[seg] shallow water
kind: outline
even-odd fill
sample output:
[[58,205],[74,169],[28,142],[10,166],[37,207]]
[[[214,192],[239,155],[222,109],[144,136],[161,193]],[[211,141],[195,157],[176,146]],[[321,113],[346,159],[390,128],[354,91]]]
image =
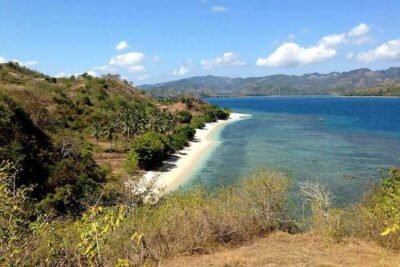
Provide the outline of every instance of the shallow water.
[[252,114],[252,118],[230,124],[221,131],[219,137],[222,143],[211,154],[191,178],[186,187],[198,184],[211,188],[232,183],[253,169],[263,167],[286,172],[296,181],[313,180],[326,184],[335,196],[336,205],[346,204],[357,200],[380,176],[380,170],[400,164],[400,98],[312,97],[246,97],[244,98],[207,98],[208,102],[229,108],[236,112]]

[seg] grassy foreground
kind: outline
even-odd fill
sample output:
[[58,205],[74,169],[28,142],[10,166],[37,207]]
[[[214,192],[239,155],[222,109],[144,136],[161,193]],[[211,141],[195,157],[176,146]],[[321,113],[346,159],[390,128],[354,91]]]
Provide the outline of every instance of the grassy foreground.
[[[10,180],[10,170],[3,165],[0,173],[1,180],[0,193],[1,231],[0,248],[2,264],[25,266],[35,265],[66,266],[134,266],[159,263],[170,257],[184,253],[195,254],[210,253],[222,247],[228,248],[242,245],[279,230],[294,233],[300,232],[295,221],[288,216],[285,207],[290,180],[282,174],[259,170],[232,187],[222,188],[211,193],[200,188],[170,194],[155,204],[144,204],[141,197],[126,192],[117,205],[109,206],[100,200],[88,209],[79,219],[69,219],[51,218],[45,214],[36,214],[26,206],[28,188],[13,190]],[[310,221],[311,229],[306,230],[321,238],[325,238],[339,242],[345,242],[351,237],[376,242],[395,251],[400,249],[399,221],[400,171],[394,168],[388,176],[359,205],[342,209],[334,209],[329,206],[329,194],[323,187],[309,183],[301,187],[306,203],[310,203],[312,214]]]

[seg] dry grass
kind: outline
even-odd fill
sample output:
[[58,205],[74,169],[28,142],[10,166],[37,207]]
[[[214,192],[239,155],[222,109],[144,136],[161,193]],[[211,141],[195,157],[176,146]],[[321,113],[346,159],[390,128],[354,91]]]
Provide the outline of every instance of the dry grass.
[[392,267],[400,266],[400,255],[384,249],[373,243],[354,239],[346,239],[341,242],[333,242],[326,239],[319,235],[308,234],[310,233],[293,235],[281,232],[275,232],[269,236],[257,241],[252,244],[233,249],[223,249],[218,252],[209,255],[197,256],[180,256],[163,262],[161,266],[171,267],[180,266],[394,266]]

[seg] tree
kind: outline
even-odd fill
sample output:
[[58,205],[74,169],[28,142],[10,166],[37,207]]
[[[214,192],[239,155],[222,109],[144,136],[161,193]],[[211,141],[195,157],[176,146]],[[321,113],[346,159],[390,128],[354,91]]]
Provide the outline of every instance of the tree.
[[137,155],[138,163],[141,168],[147,169],[152,169],[161,165],[163,160],[167,157],[167,145],[166,147],[167,140],[162,134],[152,131],[139,136],[136,139],[133,144],[133,151],[130,153],[135,152]]
[[116,127],[115,122],[110,122],[112,123],[108,124],[107,129],[105,133],[105,135],[110,145],[110,153],[112,150],[112,143],[114,135],[116,131]]
[[96,149],[98,152],[98,144],[100,137],[101,139],[102,132],[102,128],[100,124],[101,123],[96,123],[94,127],[93,136],[96,140]]

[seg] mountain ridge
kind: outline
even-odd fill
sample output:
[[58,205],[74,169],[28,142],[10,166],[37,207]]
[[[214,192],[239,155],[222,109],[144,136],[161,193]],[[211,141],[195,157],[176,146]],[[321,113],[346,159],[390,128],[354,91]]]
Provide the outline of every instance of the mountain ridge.
[[155,84],[146,84],[137,87],[157,97],[170,96],[175,96],[185,94],[200,96],[247,96],[262,95],[266,96],[271,95],[348,95],[360,90],[383,85],[390,83],[391,84],[400,82],[400,67],[392,67],[385,70],[380,70],[374,71],[367,68],[362,68],[344,72],[331,72],[326,74],[318,73],[306,73],[302,75],[293,75],[279,74],[257,77],[249,77],[245,78],[239,77],[233,78],[209,75],[205,76],[197,76]]

